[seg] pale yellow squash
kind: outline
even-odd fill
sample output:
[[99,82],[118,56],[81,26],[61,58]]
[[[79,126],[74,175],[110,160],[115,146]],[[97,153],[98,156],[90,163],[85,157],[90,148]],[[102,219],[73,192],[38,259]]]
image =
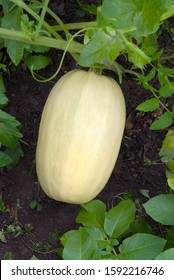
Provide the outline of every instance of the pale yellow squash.
[[125,104],[122,92],[118,84],[112,79],[92,72],[88,72],[81,70],[73,70],[63,76],[54,86],[46,102],[42,115],[39,132],[36,154],[36,168],[39,181],[44,192],[50,197],[56,200],[69,203],[79,204],[87,202],[96,197],[106,184],[114,167],[119,151],[125,124]]

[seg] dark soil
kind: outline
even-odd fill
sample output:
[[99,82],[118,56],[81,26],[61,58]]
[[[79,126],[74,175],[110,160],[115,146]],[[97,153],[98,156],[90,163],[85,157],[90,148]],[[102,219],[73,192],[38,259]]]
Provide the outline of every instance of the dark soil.
[[[24,156],[20,161],[17,166],[8,172],[4,170],[1,174],[0,184],[2,195],[2,199],[6,207],[7,211],[0,213],[0,218],[1,230],[6,231],[8,225],[20,226],[22,231],[17,237],[16,232],[5,234],[5,238],[4,242],[0,242],[0,259],[4,258],[5,253],[11,252],[14,259],[29,259],[34,255],[40,259],[55,258],[59,258],[57,253],[44,253],[56,249],[60,245],[50,232],[54,232],[54,236],[60,236],[67,231],[76,228],[75,218],[81,206],[63,203],[55,201],[47,197],[39,188],[36,174],[33,165],[37,140],[39,124],[43,107],[47,97],[54,83],[39,83],[33,80],[30,73],[22,63],[16,68],[12,66],[10,76],[5,76],[5,83],[8,97],[10,101],[6,109],[11,114],[21,122],[22,126],[23,140],[28,144],[22,144],[24,152]],[[154,118],[154,114],[144,114],[139,112],[135,109],[137,105],[147,98],[149,93],[136,84],[136,81],[131,77],[126,75],[121,86],[125,96],[127,107],[127,119],[125,132],[118,160],[113,172],[105,188],[96,198],[103,200],[108,206],[119,201],[115,198],[120,194],[126,192],[132,193],[133,199],[138,199],[142,202],[147,200],[141,193],[140,189],[145,189],[149,191],[150,197],[167,192],[164,166],[159,164],[145,165],[144,160],[149,159],[153,161],[159,160],[158,153],[162,143],[165,133],[164,131],[150,131],[149,127]],[[64,22],[73,21],[76,7],[75,1],[71,1],[71,7],[65,5],[63,0],[61,10],[55,7],[61,15]],[[62,53],[54,50],[50,54],[52,58],[52,64],[41,73],[48,78],[55,70],[60,60]],[[66,72],[76,67],[71,57],[67,55],[61,71],[55,81]],[[38,211],[30,208],[30,204],[30,203],[37,198],[43,207],[42,211]],[[69,16],[67,19],[65,7],[69,12]],[[100,166],[98,172],[97,177],[100,173]]]

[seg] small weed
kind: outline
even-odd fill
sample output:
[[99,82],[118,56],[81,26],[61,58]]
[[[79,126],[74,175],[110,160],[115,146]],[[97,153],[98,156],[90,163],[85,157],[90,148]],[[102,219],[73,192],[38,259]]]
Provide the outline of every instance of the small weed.
[[39,212],[41,212],[43,209],[43,205],[36,199],[35,199],[31,201],[30,206],[31,209],[35,209]]

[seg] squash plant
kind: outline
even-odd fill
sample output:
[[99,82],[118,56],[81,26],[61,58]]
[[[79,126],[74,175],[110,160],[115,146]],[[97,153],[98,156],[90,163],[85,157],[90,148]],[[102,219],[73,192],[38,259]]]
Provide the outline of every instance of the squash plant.
[[[28,4],[21,0],[1,0],[0,3],[3,8],[4,14],[1,19],[0,36],[2,42],[14,64],[16,65],[23,59],[31,70],[33,77],[37,78],[35,71],[49,64],[49,57],[42,54],[49,48],[55,48],[64,51],[59,67],[54,76],[57,74],[61,67],[66,52],[69,52],[80,66],[90,68],[107,69],[117,73],[120,83],[123,75],[130,74],[145,88],[151,93],[151,98],[136,108],[141,111],[150,112],[162,108],[162,112],[150,127],[153,130],[162,129],[170,126],[173,121],[173,107],[169,106],[167,101],[173,94],[173,67],[165,65],[172,65],[173,55],[172,47],[173,29],[168,27],[166,20],[174,15],[174,1],[170,0],[164,0],[143,1],[135,3],[133,0],[124,1],[118,0],[103,0],[101,5],[95,8],[89,5],[84,6],[82,1],[79,1],[81,5],[90,11],[93,15],[94,21],[73,23],[64,24],[60,18],[48,7],[49,0],[42,1],[32,0]],[[172,41],[168,49],[159,49],[158,44],[158,39],[164,27]],[[52,25],[46,21],[46,14],[52,17],[54,24]],[[129,61],[128,67],[123,67],[123,62]],[[159,86],[153,85],[157,78]],[[46,81],[50,79],[39,79],[42,81]],[[84,41],[79,40],[83,35]]]
[[[37,56],[33,55],[33,51],[37,52],[38,48],[40,53],[45,50],[41,48],[48,48],[53,47],[64,51],[61,62],[54,76],[57,74],[61,67],[66,52],[70,52],[79,65],[83,67],[105,70],[105,69],[114,71],[118,74],[118,78],[121,83],[122,75],[129,74],[134,75],[138,81],[153,94],[153,97],[137,107],[138,110],[142,110],[146,112],[152,111],[162,107],[162,115],[151,125],[151,129],[160,129],[165,128],[171,125],[173,121],[173,109],[162,100],[169,97],[173,94],[173,82],[171,81],[173,74],[173,70],[163,66],[164,56],[162,50],[158,50],[157,40],[161,24],[168,18],[174,14],[174,4],[172,0],[149,1],[142,1],[138,4],[131,0],[127,1],[104,0],[98,8],[94,9],[96,14],[95,21],[69,24],[64,24],[61,20],[48,6],[50,0],[40,1],[32,1],[27,4],[21,0],[0,1],[4,11],[0,31],[0,36],[14,64],[17,65],[23,58],[32,72],[32,76],[36,78],[35,70],[39,69],[38,61],[45,66],[49,63],[49,59],[42,55]],[[160,85],[160,91],[153,86],[152,81],[157,73]],[[125,68],[121,65],[120,60],[124,56],[129,62],[129,67]],[[46,14],[49,14],[57,24],[52,26],[46,20]],[[144,69],[148,66],[150,70],[148,74],[144,76]],[[77,39],[83,35],[84,38],[83,43],[79,43]],[[63,40],[62,31],[65,35]],[[46,81],[50,79],[43,79],[42,81]],[[75,30],[75,34],[70,33]],[[167,56],[166,60],[170,59]]]

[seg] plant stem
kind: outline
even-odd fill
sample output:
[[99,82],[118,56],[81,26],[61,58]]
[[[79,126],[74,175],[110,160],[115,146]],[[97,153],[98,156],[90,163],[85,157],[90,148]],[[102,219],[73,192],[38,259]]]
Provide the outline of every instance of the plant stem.
[[[47,7],[48,5],[49,0],[46,0],[43,7],[41,17],[36,13],[26,4],[23,1],[19,0],[9,0],[25,10],[39,22],[38,27],[35,34],[36,39],[38,39],[37,37],[39,33],[40,29],[42,25],[47,29],[50,34],[51,34],[56,38],[60,40],[63,38],[44,20],[44,16],[46,11],[47,10],[50,14],[61,26],[65,32],[67,36],[68,37],[66,38],[71,37],[67,35],[71,35],[61,20]],[[73,58],[77,61],[78,59],[77,53],[80,52],[75,49],[74,47],[72,51],[70,51],[71,45],[69,49],[69,46],[66,50],[70,52]],[[60,49],[64,50],[66,49],[66,46],[62,48],[58,48],[60,47],[58,45],[57,47],[53,45],[49,47],[51,47]],[[59,41],[60,45],[62,43]],[[43,46],[49,46],[47,45],[43,44],[45,45]],[[38,40],[34,41],[37,42]],[[74,42],[70,43],[73,44],[73,43]]]
[[[90,28],[90,27],[92,28],[97,26],[97,22],[79,22],[75,23],[72,23],[64,24],[64,29],[66,26],[66,29],[71,30],[77,30],[86,28]],[[61,24],[59,25],[52,26],[52,30],[53,29],[56,31],[60,31],[64,30],[62,25]]]
[[68,49],[67,46],[68,42],[62,39],[57,39],[51,38],[44,36],[38,36],[38,37],[35,41],[35,39],[28,36],[22,32],[20,31],[11,30],[2,28],[0,28],[0,38],[14,40],[35,45],[40,45],[52,48],[63,50],[67,49],[67,51],[71,52],[80,53],[83,47],[83,45],[79,43],[72,41],[71,42],[68,46]]
[[[47,8],[47,11],[54,20],[55,18],[55,21],[60,25],[58,25],[60,28],[60,30],[65,32],[67,40],[70,36],[71,38],[71,35],[68,28],[67,29],[67,25],[65,25],[62,21],[51,9]],[[57,31],[58,30],[54,30],[56,29],[52,27],[53,29],[53,30]]]
[[39,254],[46,255],[57,251],[57,248],[47,251],[43,251],[36,249],[33,247],[32,247],[26,243],[24,239],[22,237],[22,241],[27,248],[34,252],[35,252]]
[[160,99],[160,98],[151,88],[150,90],[153,94],[159,101],[159,102],[164,109],[169,113],[172,115],[174,114],[165,106],[165,105]]
[[[27,13],[28,13],[37,20],[40,21],[41,19],[41,17],[36,13],[26,4],[23,1],[19,0],[9,0],[14,3],[18,6],[27,11]],[[53,29],[52,28],[48,23],[43,20],[43,25],[49,32],[51,34],[56,38],[59,39],[61,39],[61,36]]]
[[49,2],[49,0],[45,0],[44,3],[44,5],[42,9],[41,16],[36,29],[35,34],[35,38],[36,40],[38,36],[43,24],[46,12]]
[[122,30],[117,30],[118,34],[119,34],[123,41],[129,49],[135,53],[137,53],[146,63],[150,63],[150,59],[138,46],[127,40],[127,39],[123,33]]
[[[72,38],[72,36],[69,31],[65,24],[61,21],[61,20],[52,10],[47,7],[47,11],[57,22],[65,33],[66,34],[66,38],[67,40],[71,38]],[[76,53],[72,53],[71,51],[71,54],[74,59],[74,60],[78,61],[79,58],[77,54]]]

